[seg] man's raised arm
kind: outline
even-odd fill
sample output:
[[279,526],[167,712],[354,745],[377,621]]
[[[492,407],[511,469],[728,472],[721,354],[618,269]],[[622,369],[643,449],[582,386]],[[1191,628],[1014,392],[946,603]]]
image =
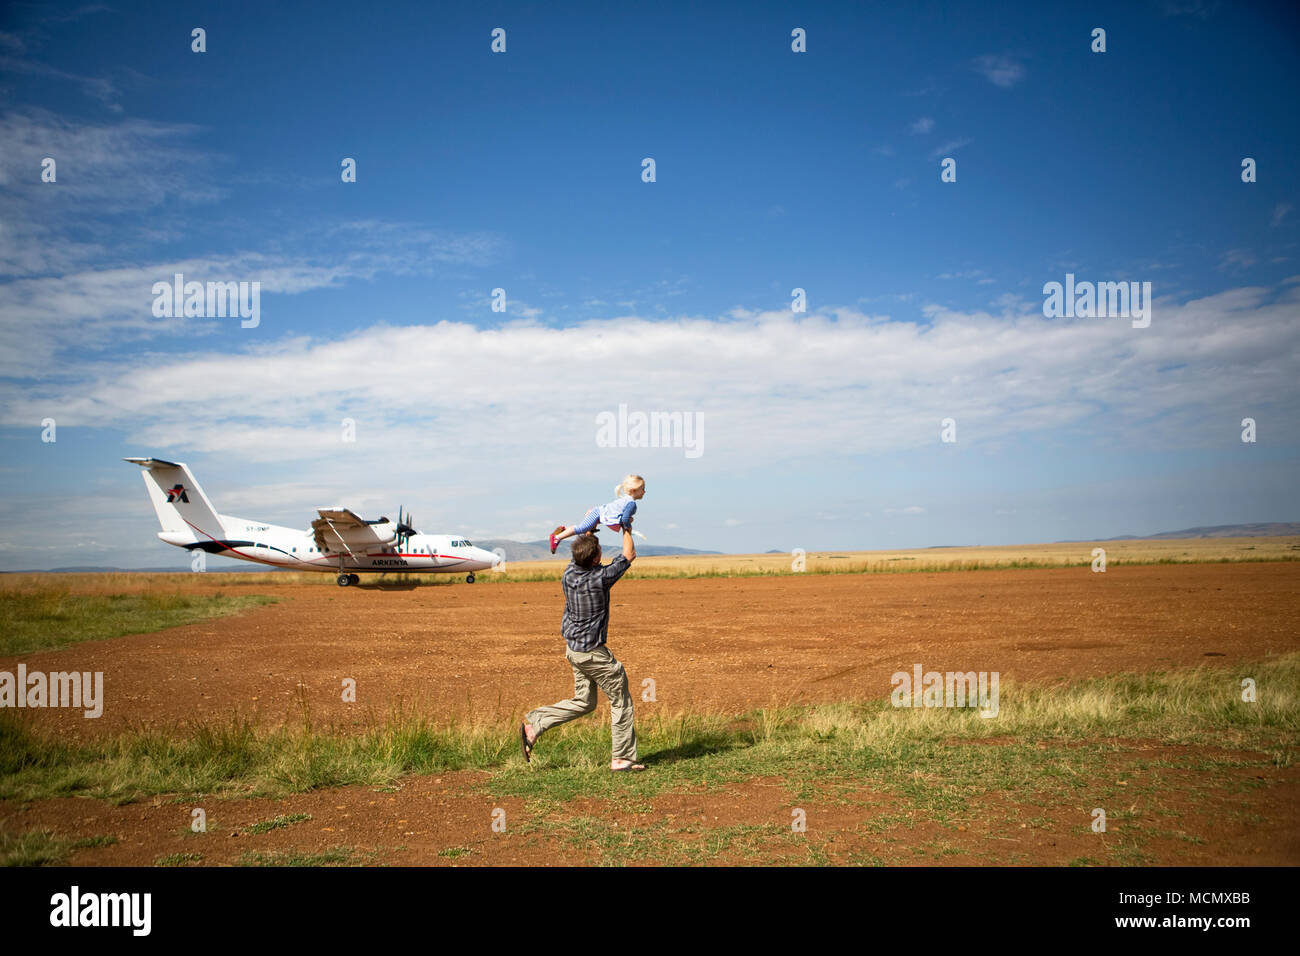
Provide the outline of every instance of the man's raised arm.
[[628,528],[622,527],[622,555],[630,564],[636,557],[635,546],[632,533]]

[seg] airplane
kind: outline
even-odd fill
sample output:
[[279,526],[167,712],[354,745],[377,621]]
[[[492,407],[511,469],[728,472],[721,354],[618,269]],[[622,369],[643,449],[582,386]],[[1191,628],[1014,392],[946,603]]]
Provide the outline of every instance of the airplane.
[[288,569],[337,573],[337,584],[342,587],[359,584],[359,572],[467,573],[466,582],[475,583],[475,571],[489,569],[501,559],[494,553],[474,546],[463,537],[452,535],[424,535],[412,528],[409,514],[395,522],[386,517],[366,521],[343,507],[320,508],[308,532],[219,514],[184,464],[153,458],[123,458],[143,468],[142,475],[163,530],[157,534],[162,541],[175,546]]

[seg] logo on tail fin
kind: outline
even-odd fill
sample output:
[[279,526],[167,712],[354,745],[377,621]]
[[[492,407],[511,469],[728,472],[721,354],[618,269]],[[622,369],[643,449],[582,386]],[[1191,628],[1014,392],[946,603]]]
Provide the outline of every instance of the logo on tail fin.
[[166,499],[167,503],[174,503],[178,501],[185,503],[189,503],[188,497],[183,485],[178,483],[171,489],[166,491]]

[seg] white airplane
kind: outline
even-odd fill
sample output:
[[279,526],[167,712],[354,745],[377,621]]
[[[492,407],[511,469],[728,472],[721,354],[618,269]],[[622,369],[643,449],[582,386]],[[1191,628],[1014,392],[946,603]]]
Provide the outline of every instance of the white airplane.
[[359,583],[358,572],[467,573],[466,582],[474,583],[476,571],[490,569],[500,557],[454,535],[420,535],[400,513],[396,524],[385,517],[366,521],[346,508],[321,508],[309,531],[304,531],[218,514],[185,464],[152,458],[124,458],[128,462],[140,465],[145,484],[163,529],[157,537],[174,546],[285,568],[336,573],[339,587]]

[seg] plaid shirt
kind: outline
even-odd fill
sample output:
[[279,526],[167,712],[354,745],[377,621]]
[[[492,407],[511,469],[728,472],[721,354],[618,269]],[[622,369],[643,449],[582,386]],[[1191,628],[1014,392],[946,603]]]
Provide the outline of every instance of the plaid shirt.
[[583,652],[591,651],[606,643],[609,615],[609,590],[631,565],[621,554],[607,565],[597,565],[589,569],[584,569],[571,562],[561,578],[565,596],[565,608],[562,620],[562,634],[571,650]]

